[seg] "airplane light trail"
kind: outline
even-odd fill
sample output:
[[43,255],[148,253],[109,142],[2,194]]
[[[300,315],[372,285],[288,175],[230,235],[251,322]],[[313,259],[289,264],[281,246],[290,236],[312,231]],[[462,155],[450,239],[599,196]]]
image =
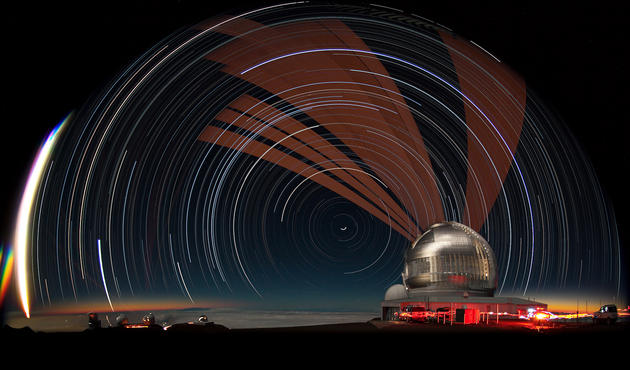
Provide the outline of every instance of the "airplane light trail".
[[53,149],[62,128],[69,120],[72,114],[70,114],[59,124],[52,130],[43,144],[38,153],[29,175],[20,203],[14,235],[14,246],[16,253],[15,257],[16,261],[15,265],[19,294],[23,310],[27,318],[30,318],[29,295],[27,283],[28,279],[28,254],[30,242],[30,229],[29,227],[32,215],[32,207],[37,194],[43,173],[49,161]]
[[98,247],[98,253],[100,270],[103,283],[105,292],[112,312],[114,312],[114,310],[110,297],[108,290],[103,267],[102,260],[101,241],[99,238],[97,243]]

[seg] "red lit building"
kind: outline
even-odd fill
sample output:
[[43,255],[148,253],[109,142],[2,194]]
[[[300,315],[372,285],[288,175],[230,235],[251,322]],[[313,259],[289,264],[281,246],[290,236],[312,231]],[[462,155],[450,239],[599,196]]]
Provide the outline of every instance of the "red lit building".
[[407,306],[425,307],[426,310],[434,313],[443,312],[453,312],[453,316],[455,321],[455,314],[458,309],[462,309],[473,310],[478,315],[477,320],[482,321],[486,314],[494,318],[498,314],[507,318],[516,318],[520,316],[527,316],[529,310],[547,310],[547,304],[526,299],[511,297],[466,297],[462,295],[458,296],[420,296],[395,299],[385,299],[381,304],[381,320],[397,320],[397,314],[405,310]]
[[489,317],[503,316],[513,318],[527,315],[529,310],[547,310],[547,304],[520,298],[508,297],[494,297],[497,284],[496,262],[493,250],[484,238],[467,226],[454,222],[443,222],[432,226],[412,243],[405,255],[405,266],[402,275],[403,284],[398,284],[389,288],[381,305],[381,319],[386,320],[393,320],[409,306],[422,307],[438,316],[448,316],[450,320],[460,321],[466,323],[483,321]]

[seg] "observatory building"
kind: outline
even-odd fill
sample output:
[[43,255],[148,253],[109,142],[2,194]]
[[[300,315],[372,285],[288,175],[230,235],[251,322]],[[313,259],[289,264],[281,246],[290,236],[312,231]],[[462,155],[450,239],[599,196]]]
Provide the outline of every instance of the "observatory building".
[[396,314],[402,312],[409,306],[416,307],[435,312],[442,311],[454,312],[462,309],[472,311],[478,320],[480,315],[489,314],[527,315],[528,310],[547,309],[547,304],[520,298],[502,297],[493,296],[498,282],[496,259],[492,248],[484,238],[468,226],[455,222],[444,222],[433,225],[415,240],[406,251],[404,269],[402,273],[402,284],[393,285],[386,291],[384,300],[381,305],[382,311],[381,315],[383,320],[392,320],[396,318]]

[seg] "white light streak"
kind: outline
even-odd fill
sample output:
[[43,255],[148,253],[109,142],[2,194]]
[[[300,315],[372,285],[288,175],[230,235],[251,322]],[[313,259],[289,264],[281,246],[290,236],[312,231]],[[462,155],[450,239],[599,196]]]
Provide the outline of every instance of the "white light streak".
[[114,310],[110,297],[108,290],[103,268],[102,259],[101,246],[101,242],[99,238],[97,243],[98,247],[98,253],[100,270],[104,287],[105,292],[112,312],[114,312]]
[[64,124],[68,121],[71,115],[68,115],[57,127],[53,129],[40,149],[37,155],[26,184],[19,207],[16,225],[14,233],[14,245],[16,252],[15,272],[17,276],[18,291],[22,307],[26,317],[30,319],[30,313],[27,270],[28,262],[28,253],[31,248],[30,231],[30,227],[32,216],[33,203],[38,192],[42,176],[48,162],[59,132]]
[[193,304],[195,303],[190,294],[186,284],[183,277],[180,266],[179,262],[177,262],[177,266],[180,277],[186,292],[186,293],[190,300]]

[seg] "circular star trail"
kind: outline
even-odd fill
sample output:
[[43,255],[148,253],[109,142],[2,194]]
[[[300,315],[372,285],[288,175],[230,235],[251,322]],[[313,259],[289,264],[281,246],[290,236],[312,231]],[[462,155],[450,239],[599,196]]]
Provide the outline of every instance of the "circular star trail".
[[568,130],[548,111],[522,78],[484,49],[427,20],[384,8],[300,3],[280,5],[218,16],[168,36],[136,59],[87,104],[66,119],[55,135],[54,146],[37,179],[39,185],[33,196],[24,245],[28,254],[15,262],[30,271],[21,283],[36,307],[53,307],[60,302],[101,302],[114,311],[126,302],[147,299],[181,299],[194,306],[209,302],[248,300],[346,302],[366,297],[381,297],[386,288],[400,280],[404,249],[427,227],[441,221],[460,221],[481,233],[495,250],[499,272],[497,293],[525,295],[561,289],[603,289],[619,295],[622,271],[616,221],[592,167]]

